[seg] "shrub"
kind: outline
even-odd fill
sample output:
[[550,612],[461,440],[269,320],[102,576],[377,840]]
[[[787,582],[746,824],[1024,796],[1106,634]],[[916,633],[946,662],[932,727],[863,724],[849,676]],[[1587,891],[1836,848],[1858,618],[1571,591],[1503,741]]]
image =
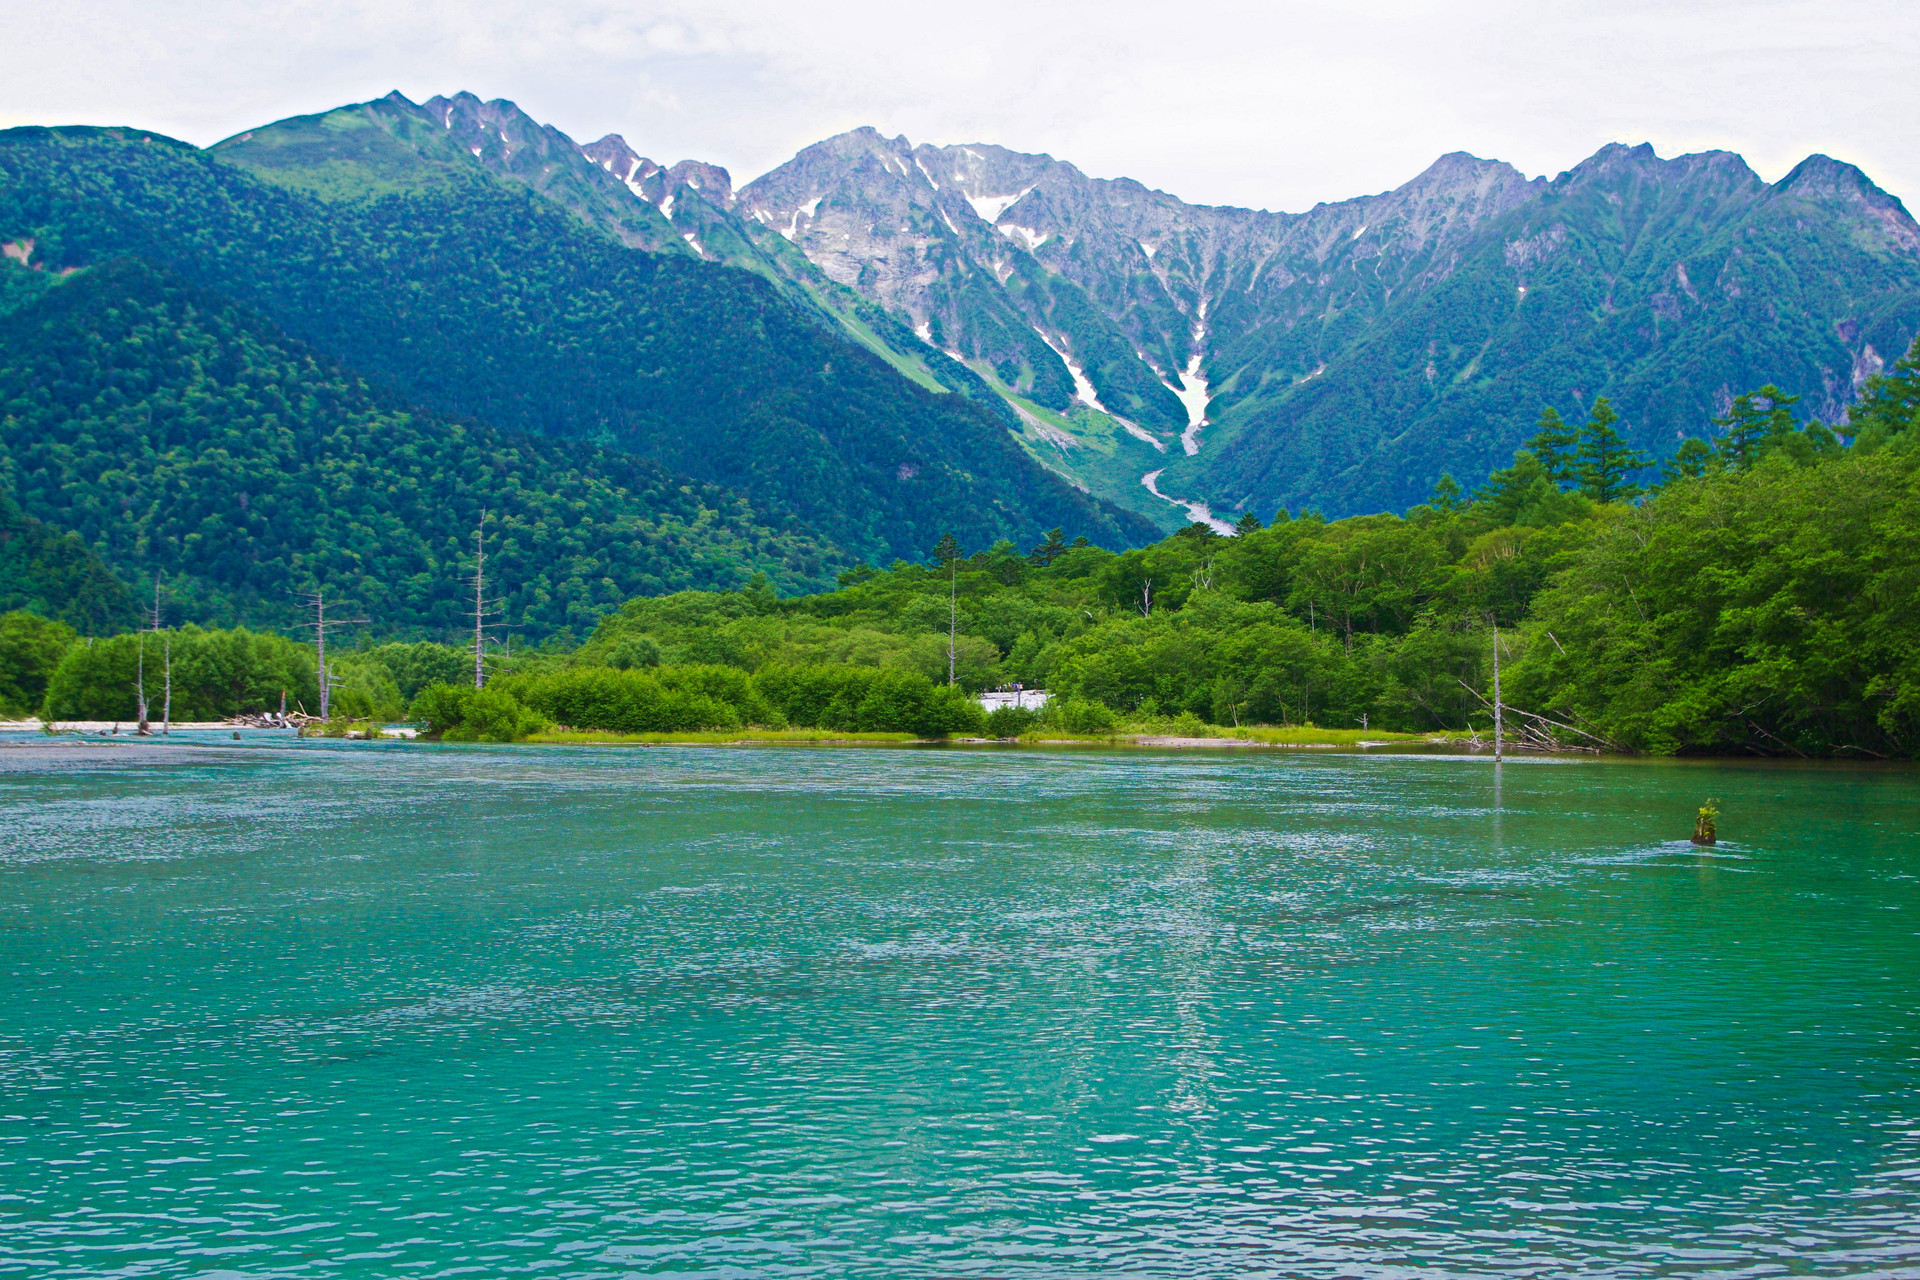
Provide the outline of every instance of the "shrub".
[[421,724],[427,736],[440,736],[463,723],[468,705],[476,691],[473,687],[437,682],[425,687],[415,696],[409,707],[409,717]]
[[521,740],[547,727],[547,721],[537,712],[525,706],[506,690],[490,686],[472,692],[466,704],[461,722],[444,733],[443,738],[448,741],[511,742]]
[[795,725],[861,732],[905,732],[927,737],[982,733],[985,716],[978,703],[957,687],[937,685],[918,673],[896,669],[820,666],[768,666],[754,676],[754,688],[766,705]]
[[1114,713],[1101,702],[1065,697],[1050,700],[1042,714],[1042,723],[1051,729],[1074,734],[1101,735],[1114,733],[1117,723]]
[[1180,714],[1173,722],[1171,728],[1174,736],[1192,738],[1200,738],[1212,736],[1213,732],[1212,727],[1191,711],[1187,711]]
[[984,721],[986,734],[991,737],[1004,738],[1017,737],[1039,722],[1041,717],[1038,712],[1024,708],[1010,705],[1000,707],[986,714]]
[[616,669],[647,668],[658,667],[662,660],[662,652],[658,643],[650,636],[641,635],[624,637],[614,643],[608,654],[608,665]]
[[595,667],[579,668],[502,682],[525,704],[554,721],[573,728],[625,733],[666,732],[739,728],[759,702],[745,673],[722,668],[663,668],[656,671]]
[[49,680],[77,636],[73,628],[64,623],[43,618],[31,613],[16,611],[0,615],[0,714],[11,716],[30,715],[41,706]]

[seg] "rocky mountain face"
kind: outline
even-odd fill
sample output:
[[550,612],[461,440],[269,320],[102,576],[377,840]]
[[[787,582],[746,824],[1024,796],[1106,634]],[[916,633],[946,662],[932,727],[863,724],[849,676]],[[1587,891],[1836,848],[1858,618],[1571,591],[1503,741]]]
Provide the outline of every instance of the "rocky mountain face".
[[[667,166],[642,156],[615,134],[581,147],[508,104],[461,94],[414,105],[396,95],[356,109],[404,148],[520,181],[638,249],[694,255],[759,274],[817,323],[862,343],[921,386],[991,403],[1033,458],[1082,487],[1166,524],[1250,509],[1317,507],[1333,514],[1405,507],[1448,471],[1469,485],[1506,461],[1545,406],[1583,417],[1597,394],[1611,396],[1634,443],[1662,457],[1686,434],[1703,434],[1734,394],[1773,380],[1829,421],[1839,421],[1856,386],[1920,333],[1920,226],[1855,168],[1817,155],[1771,186],[1729,152],[1658,159],[1649,147],[1610,146],[1559,177],[1528,179],[1508,165],[1455,152],[1396,190],[1291,213],[1192,205],[1128,179],[1092,179],[1064,161],[988,145],[926,146],[864,128],[823,141],[736,192],[725,169],[689,161]],[[297,147],[333,114],[303,120],[273,147],[325,183],[352,185]],[[259,132],[221,146],[231,159],[263,164]],[[394,164],[369,147],[368,174],[378,179]]]
[[1611,146],[1557,179],[1528,179],[1502,163],[1449,154],[1400,189],[1291,214],[1190,205],[1129,180],[1092,180],[1067,163],[987,146],[915,147],[862,129],[816,146],[741,191],[740,206],[799,246],[831,276],[905,316],[928,341],[994,370],[1010,389],[1058,409],[1062,381],[1019,326],[1030,328],[1065,365],[1077,400],[1166,439],[1180,428],[1157,487],[1207,499],[1216,510],[1314,506],[1338,513],[1403,506],[1422,497],[1444,470],[1472,484],[1507,458],[1546,405],[1582,417],[1598,394],[1613,396],[1636,443],[1662,457],[1686,434],[1702,434],[1735,393],[1771,380],[1803,396],[1814,413],[1838,421],[1858,383],[1920,332],[1920,231],[1903,207],[1851,167],[1817,155],[1771,186],[1729,152],[1659,160],[1648,147]]

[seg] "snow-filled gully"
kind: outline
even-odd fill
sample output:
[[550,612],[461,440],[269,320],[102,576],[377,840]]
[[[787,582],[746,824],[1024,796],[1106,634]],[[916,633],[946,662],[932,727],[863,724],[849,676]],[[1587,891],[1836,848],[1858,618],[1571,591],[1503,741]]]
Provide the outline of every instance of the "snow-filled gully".
[[[1208,424],[1207,413],[1209,394],[1207,381],[1201,369],[1205,331],[1204,322],[1205,302],[1201,306],[1201,322],[1194,330],[1194,349],[1181,376],[1181,387],[1176,387],[1170,382],[1162,382],[1181,402],[1187,413],[1188,423],[1180,438],[1184,453],[1191,458],[1199,452],[1201,431]],[[1187,500],[1164,494],[1157,486],[1158,477],[1165,471],[1163,467],[1142,475],[1141,484],[1156,497],[1186,509],[1192,521],[1205,523],[1217,532],[1230,535],[1234,532],[1231,525],[1215,517],[1205,502]]]
[[1164,468],[1145,473],[1140,481],[1154,497],[1185,508],[1192,521],[1205,523],[1216,532],[1225,535],[1231,535],[1235,532],[1232,525],[1215,517],[1204,502],[1183,500],[1165,494],[1157,487],[1157,481]]

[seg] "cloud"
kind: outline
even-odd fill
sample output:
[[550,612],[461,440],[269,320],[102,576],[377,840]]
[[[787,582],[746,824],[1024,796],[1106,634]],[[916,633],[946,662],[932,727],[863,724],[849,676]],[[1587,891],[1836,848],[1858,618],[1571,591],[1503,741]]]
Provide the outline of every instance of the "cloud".
[[712,159],[749,178],[817,139],[863,123],[931,142],[987,141],[1068,158],[1096,176],[1131,176],[1194,201],[1293,209],[1398,185],[1446,150],[1508,159],[1531,174],[1563,170],[1608,141],[1652,141],[1663,154],[1708,147],[1738,150],[1771,178],[1813,150],[1855,162],[1896,193],[1920,190],[1920,107],[1911,75],[1920,39],[1902,0],[1530,0],[1367,0],[1345,4],[1224,0],[916,6],[878,0],[579,0],[310,4],[279,0],[208,0],[193,7],[72,0],[0,17],[0,37],[13,52],[0,117],[11,123],[128,123],[205,143],[271,119],[373,97],[395,86],[417,98],[460,89],[508,98],[584,141],[615,130],[657,159]]

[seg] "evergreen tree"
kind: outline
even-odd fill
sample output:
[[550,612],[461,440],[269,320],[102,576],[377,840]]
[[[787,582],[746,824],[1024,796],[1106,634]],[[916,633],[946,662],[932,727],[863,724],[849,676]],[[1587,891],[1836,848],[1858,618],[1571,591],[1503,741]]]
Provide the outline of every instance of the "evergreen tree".
[[1236,536],[1243,536],[1260,530],[1263,526],[1256,514],[1250,510],[1243,514],[1235,524],[1234,528]]
[[1681,443],[1673,457],[1662,466],[1662,484],[1668,484],[1684,478],[1700,478],[1717,467],[1717,458],[1711,445],[1696,437],[1688,437]]
[[1513,466],[1490,473],[1486,485],[1475,495],[1479,510],[1497,526],[1547,527],[1578,517],[1584,510],[1582,498],[1557,488],[1536,456],[1526,449],[1514,453]]
[[1542,409],[1535,434],[1525,446],[1541,463],[1550,479],[1564,488],[1574,486],[1579,480],[1578,461],[1581,432],[1567,424],[1553,407]]
[[1644,488],[1629,483],[1626,477],[1650,464],[1645,454],[1631,448],[1615,428],[1618,416],[1605,396],[1596,399],[1592,413],[1581,433],[1577,472],[1581,493],[1599,504],[1629,501],[1645,492]]
[[958,539],[951,533],[944,533],[931,553],[932,562],[944,568],[965,557]]
[[1721,431],[1718,452],[1725,465],[1734,472],[1748,470],[1768,451],[1779,446],[1795,432],[1795,425],[1789,407],[1801,397],[1788,395],[1770,383],[1756,391],[1742,394],[1735,398],[1727,413],[1712,420]]
[[1858,401],[1848,412],[1848,425],[1854,436],[1880,439],[1899,434],[1920,424],[1920,338],[1916,338],[1905,355],[1891,369],[1868,380]]
[[1032,548],[1028,554],[1029,561],[1036,567],[1045,568],[1067,550],[1068,546],[1061,528],[1056,527],[1047,532],[1043,541]]
[[1467,505],[1463,489],[1450,473],[1444,472],[1434,484],[1428,503],[1434,510],[1446,515],[1451,515],[1463,511]]

